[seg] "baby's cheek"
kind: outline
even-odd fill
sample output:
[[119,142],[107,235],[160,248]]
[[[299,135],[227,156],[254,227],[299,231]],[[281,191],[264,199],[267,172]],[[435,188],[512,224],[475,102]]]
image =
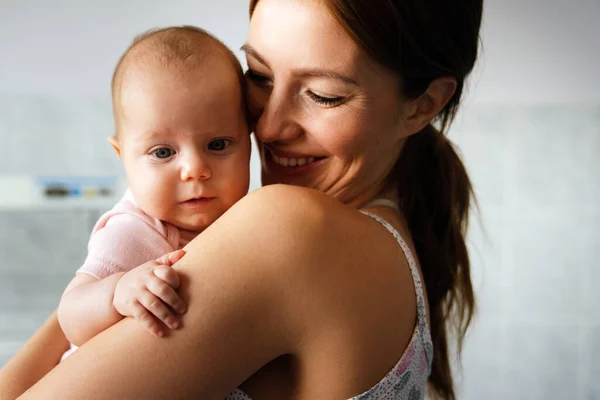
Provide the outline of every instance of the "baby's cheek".
[[139,206],[147,213],[157,218],[162,219],[167,216],[172,205],[175,191],[172,182],[169,186],[166,181],[156,174],[139,175],[135,183],[130,184],[131,189],[135,199]]

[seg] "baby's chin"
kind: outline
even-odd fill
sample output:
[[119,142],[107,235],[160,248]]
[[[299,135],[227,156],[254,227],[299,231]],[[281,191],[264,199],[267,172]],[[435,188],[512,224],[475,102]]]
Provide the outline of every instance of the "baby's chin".
[[211,224],[222,214],[217,204],[211,205],[205,205],[197,207],[175,207],[167,209],[156,208],[153,210],[144,211],[165,223],[167,223],[176,227],[181,230],[186,231],[199,233],[206,229]]
[[[172,225],[176,227],[181,231],[185,233],[189,233],[191,234],[193,233],[198,234],[205,230],[212,222],[198,223],[185,223],[174,221],[176,222],[170,222],[171,224]],[[169,221],[164,221],[167,222]]]
[[176,218],[163,220],[173,225],[182,231],[198,234],[205,230],[209,226],[214,222],[217,218],[211,215],[204,214],[200,214],[191,218]]

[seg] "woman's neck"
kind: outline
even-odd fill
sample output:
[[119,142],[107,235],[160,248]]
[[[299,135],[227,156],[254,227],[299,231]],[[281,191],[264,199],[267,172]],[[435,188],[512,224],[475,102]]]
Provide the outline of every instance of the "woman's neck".
[[397,194],[394,189],[384,189],[376,195],[371,197],[360,206],[359,209],[368,208],[378,206],[385,206],[393,208],[399,211],[399,199]]

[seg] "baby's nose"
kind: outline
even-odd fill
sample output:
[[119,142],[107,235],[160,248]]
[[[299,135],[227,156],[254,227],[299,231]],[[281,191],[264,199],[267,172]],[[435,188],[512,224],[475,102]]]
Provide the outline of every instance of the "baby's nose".
[[204,161],[201,157],[195,156],[190,156],[185,159],[182,166],[181,171],[181,178],[183,181],[194,180],[205,180],[211,178],[211,171],[208,163]]

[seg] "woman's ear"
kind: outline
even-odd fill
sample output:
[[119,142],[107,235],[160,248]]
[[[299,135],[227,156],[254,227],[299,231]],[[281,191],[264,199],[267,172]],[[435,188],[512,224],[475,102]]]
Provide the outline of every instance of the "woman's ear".
[[432,81],[428,87],[422,95],[415,99],[410,101],[405,110],[405,114],[406,118],[405,123],[409,135],[419,132],[429,124],[434,117],[438,115],[450,100],[456,91],[457,85],[456,79],[451,77],[441,77]]
[[121,156],[121,152],[119,140],[117,136],[110,136],[109,138],[108,136],[108,141],[116,153],[119,157]]

